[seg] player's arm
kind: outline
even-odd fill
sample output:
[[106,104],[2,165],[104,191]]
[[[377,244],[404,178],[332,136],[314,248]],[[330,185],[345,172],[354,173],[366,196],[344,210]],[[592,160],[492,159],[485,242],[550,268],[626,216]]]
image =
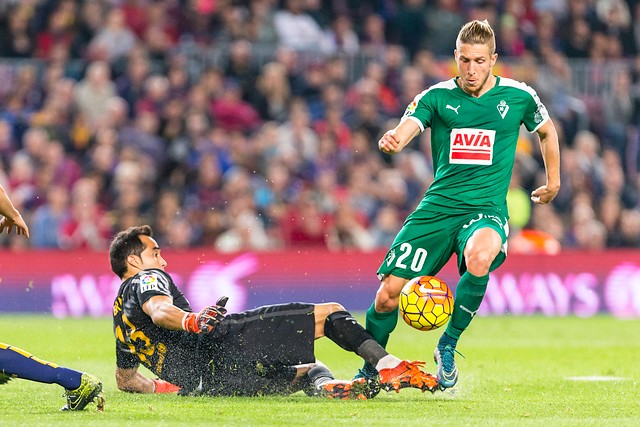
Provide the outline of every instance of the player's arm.
[[155,393],[155,386],[153,380],[146,377],[135,368],[129,369],[125,369],[117,367],[116,370],[116,383],[119,390],[134,393]]
[[116,370],[116,382],[119,390],[132,393],[174,393],[179,391],[179,387],[166,381],[158,379],[149,379],[141,373],[135,368],[127,369],[118,367]]
[[182,323],[183,319],[187,313],[173,304],[173,300],[170,296],[159,295],[149,298],[142,306],[143,310],[152,320],[155,325],[172,330],[179,330],[183,329]]
[[534,190],[531,194],[531,200],[537,204],[546,204],[552,201],[557,194],[560,188],[560,162],[559,143],[557,131],[550,117],[537,131],[540,141],[541,152],[544,162],[546,174],[546,184]]
[[186,312],[174,305],[171,297],[163,295],[157,295],[148,299],[142,306],[143,311],[150,317],[155,325],[164,328],[174,330],[183,330],[195,333],[210,333],[222,319],[226,313],[224,306],[228,298],[224,297],[218,300],[216,305],[204,307],[199,313]]
[[394,154],[399,152],[415,137],[421,132],[420,126],[412,119],[405,117],[396,128],[387,131],[380,139],[378,143],[378,146],[380,150],[388,154]]
[[0,214],[4,217],[0,219],[0,233],[2,233],[6,227],[8,235],[12,232],[14,225],[16,228],[16,233],[25,235],[28,239],[29,235],[29,230],[24,220],[19,212],[15,207],[11,201],[3,186],[0,184]]

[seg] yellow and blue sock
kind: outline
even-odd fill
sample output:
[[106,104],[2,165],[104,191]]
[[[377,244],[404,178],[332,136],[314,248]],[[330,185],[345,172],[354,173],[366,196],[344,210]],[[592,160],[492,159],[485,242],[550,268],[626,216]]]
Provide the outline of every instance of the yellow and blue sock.
[[23,350],[0,342],[0,372],[10,376],[33,381],[45,383],[55,383],[69,390],[74,390],[80,386],[82,373],[68,368],[62,367],[50,362],[42,360]]

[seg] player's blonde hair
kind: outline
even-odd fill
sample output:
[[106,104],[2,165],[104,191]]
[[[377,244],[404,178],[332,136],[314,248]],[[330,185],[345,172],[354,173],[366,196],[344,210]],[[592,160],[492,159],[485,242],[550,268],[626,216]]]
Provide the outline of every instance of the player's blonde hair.
[[492,28],[486,19],[482,21],[476,20],[468,22],[461,28],[456,41],[456,49],[462,44],[480,44],[487,45],[489,48],[490,54],[494,55],[496,45],[495,38],[495,34]]

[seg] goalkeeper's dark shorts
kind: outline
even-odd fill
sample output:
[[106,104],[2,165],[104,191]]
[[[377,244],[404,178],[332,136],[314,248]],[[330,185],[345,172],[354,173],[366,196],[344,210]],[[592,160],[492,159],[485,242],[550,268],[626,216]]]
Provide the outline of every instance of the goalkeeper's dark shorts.
[[210,352],[213,368],[213,374],[209,382],[205,377],[203,385],[206,393],[217,395],[245,395],[278,394],[290,392],[289,386],[297,371],[292,366],[315,362],[314,347],[315,324],[313,304],[299,303],[265,306],[252,310],[226,315],[212,335],[203,340],[201,350]]

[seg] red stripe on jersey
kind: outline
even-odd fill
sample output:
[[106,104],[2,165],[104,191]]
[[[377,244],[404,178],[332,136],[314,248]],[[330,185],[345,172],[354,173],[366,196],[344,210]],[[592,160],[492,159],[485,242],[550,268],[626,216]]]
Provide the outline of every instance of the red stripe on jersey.
[[451,159],[455,159],[460,160],[458,159],[477,160],[491,160],[491,153],[483,152],[456,151],[451,152]]

